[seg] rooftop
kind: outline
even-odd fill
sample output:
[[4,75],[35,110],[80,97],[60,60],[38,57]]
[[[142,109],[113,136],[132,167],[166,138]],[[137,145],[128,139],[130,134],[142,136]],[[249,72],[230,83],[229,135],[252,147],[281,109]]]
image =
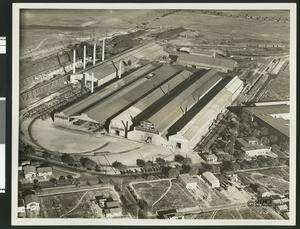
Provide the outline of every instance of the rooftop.
[[219,180],[218,179],[213,173],[209,172],[205,172],[201,174],[203,175],[201,176],[203,176],[211,183],[219,183]]
[[181,117],[192,107],[215,85],[223,78],[214,70],[210,70],[205,74],[201,76],[193,83],[183,90],[175,97],[149,117],[146,119],[155,125],[155,129],[162,133],[166,132],[168,128],[169,128]]
[[183,183],[187,183],[185,184],[189,183],[193,183],[198,182],[188,174],[180,174],[179,177],[180,178],[185,182]]
[[191,48],[190,54],[207,56],[211,56],[211,57],[213,56],[215,52],[210,50],[205,50],[197,48],[193,48],[192,50]]
[[105,203],[107,208],[112,208],[119,207],[119,205],[120,205],[118,201],[108,201]]
[[[285,114],[289,114],[290,112],[290,106],[286,104],[283,104],[279,105],[260,106],[248,107],[243,108],[255,116],[259,119],[271,126],[286,136],[289,137],[289,127],[290,121],[285,117],[289,117],[286,115],[282,115]],[[280,114],[277,117],[276,114]]]
[[39,167],[36,169],[38,173],[48,172],[52,172],[52,167],[46,166],[44,167]]
[[187,64],[198,65],[203,65],[210,66],[213,68],[217,68],[221,67],[230,69],[233,68],[236,63],[234,60],[222,58],[217,58],[204,56],[192,54],[180,53],[178,56],[177,62],[179,63],[182,62]]
[[26,204],[28,204],[33,203],[31,202],[39,203],[39,197],[38,196],[34,194],[32,194],[25,196],[25,198],[24,199]]
[[122,90],[119,91],[110,97],[103,101],[91,107],[84,111],[89,117],[96,121],[100,123],[104,123],[110,118],[120,112],[120,113],[129,106],[136,101],[141,99],[153,90],[163,83],[169,78],[173,76],[180,71],[170,65],[164,65],[159,68],[154,70],[154,75],[150,80],[145,77],[141,78],[128,86]]
[[25,175],[31,173],[36,173],[36,167],[35,167],[31,165],[26,165],[24,166],[23,167],[23,171]]

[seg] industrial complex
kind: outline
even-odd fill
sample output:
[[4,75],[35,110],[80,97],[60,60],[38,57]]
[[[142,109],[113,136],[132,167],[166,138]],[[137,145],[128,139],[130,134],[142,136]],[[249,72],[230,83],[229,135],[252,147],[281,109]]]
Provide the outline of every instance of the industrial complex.
[[[221,112],[235,100],[243,88],[243,82],[237,77],[230,77],[224,74],[223,63],[232,62],[231,60],[219,59],[207,68],[189,67],[158,62],[163,57],[167,58],[168,54],[161,46],[153,42],[127,51],[113,58],[85,68],[85,54],[83,59],[84,65],[82,70],[76,73],[75,67],[70,77],[70,83],[80,83],[94,92],[94,88],[99,87],[113,80],[121,79],[123,75],[132,80],[120,88],[103,97],[92,95],[54,114],[54,121],[58,124],[71,125],[75,123],[82,125],[95,126],[100,130],[105,130],[110,134],[130,139],[183,150],[192,150],[206,133],[217,115]],[[147,64],[140,64],[141,60],[146,60]],[[197,54],[201,58],[217,58],[201,56]],[[205,64],[205,60],[199,59],[201,63]],[[76,63],[75,52],[74,53],[74,63]]]

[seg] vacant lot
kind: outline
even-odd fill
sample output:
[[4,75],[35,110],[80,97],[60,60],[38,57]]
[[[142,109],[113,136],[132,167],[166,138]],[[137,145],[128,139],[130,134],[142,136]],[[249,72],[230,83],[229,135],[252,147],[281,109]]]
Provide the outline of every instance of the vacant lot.
[[268,85],[266,89],[267,89],[266,93],[264,94],[260,100],[263,101],[282,100],[289,100],[290,96],[290,66],[285,64],[282,68],[281,70],[274,80]]
[[176,210],[180,209],[193,208],[197,207],[197,204],[193,198],[181,184],[177,181],[172,181],[172,186],[171,187],[169,181],[160,181],[156,182],[147,183],[149,182],[133,184],[133,186],[140,197],[141,198],[147,201],[150,206],[154,203],[154,205],[151,209],[153,213],[159,210],[167,210],[175,208]]
[[67,193],[55,195],[44,196],[40,197],[41,203],[41,215],[45,218],[97,218],[101,216],[100,212],[96,212],[92,210],[91,205],[92,205],[91,200],[98,196],[103,195],[107,197],[111,197],[111,198],[116,200],[120,197],[113,191],[109,189],[97,189],[95,190],[86,191],[82,191],[71,193]]
[[262,185],[266,187],[270,190],[276,192],[284,194],[289,188],[289,169],[288,167],[286,168],[275,168],[263,170],[259,170],[254,172],[246,172],[238,173],[238,175],[244,185],[248,185],[251,183],[257,183]]
[[[158,26],[166,27],[174,26],[174,21],[176,21],[176,26],[189,29],[200,30],[201,32],[201,39],[210,42],[215,42],[228,40],[229,41],[234,42],[259,41],[271,41],[282,42],[280,41],[288,42],[289,38],[289,24],[282,22],[278,23],[273,21],[262,21],[250,20],[246,18],[238,18],[219,15],[212,15],[204,14],[194,11],[195,12],[185,11],[180,11],[149,23],[149,26],[155,27]],[[276,11],[277,15],[286,14],[281,11]]]
[[254,207],[252,208],[244,207],[242,208],[220,210],[215,214],[214,219],[280,219],[280,216],[270,208]]
[[166,181],[150,182],[144,183],[140,183],[132,184],[133,187],[136,191],[139,196],[145,200],[148,204],[148,205],[152,205],[154,203],[167,191],[170,186],[170,183],[167,179]]

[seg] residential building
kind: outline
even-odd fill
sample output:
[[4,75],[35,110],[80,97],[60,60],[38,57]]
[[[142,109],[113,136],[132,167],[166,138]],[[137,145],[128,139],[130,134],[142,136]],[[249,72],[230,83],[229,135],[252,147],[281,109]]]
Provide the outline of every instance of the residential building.
[[259,143],[259,141],[257,138],[251,137],[246,137],[242,138],[238,138],[236,141],[236,147],[240,149],[245,153],[247,157],[253,157],[263,155],[269,155],[267,154],[271,152],[271,147],[263,145],[264,144]]
[[39,167],[35,170],[37,170],[37,176],[41,176],[44,177],[45,180],[47,178],[47,176],[51,176],[52,174],[52,167],[46,166],[44,167]]
[[105,204],[106,208],[115,208],[120,206],[120,203],[117,201],[106,201]]
[[39,198],[38,196],[34,194],[32,194],[25,196],[24,201],[25,199],[26,209],[26,210],[35,211],[40,210],[40,205]]
[[25,204],[23,199],[19,199],[18,202],[18,213],[24,213],[25,211]]
[[197,187],[197,180],[193,178],[188,174],[180,174],[178,178],[178,180],[182,182],[188,190],[189,189],[196,189]]
[[105,209],[104,212],[106,217],[109,218],[119,217],[122,216],[122,208],[118,207],[114,208]]
[[31,180],[33,180],[31,179],[37,176],[36,167],[35,167],[31,165],[27,165],[23,166],[23,173],[25,178]]
[[218,158],[215,154],[204,154],[202,155],[205,160],[205,161],[210,162],[215,162],[219,159]]
[[288,206],[285,204],[281,204],[283,205],[277,205],[275,208],[275,210],[279,213],[287,212],[288,210]]

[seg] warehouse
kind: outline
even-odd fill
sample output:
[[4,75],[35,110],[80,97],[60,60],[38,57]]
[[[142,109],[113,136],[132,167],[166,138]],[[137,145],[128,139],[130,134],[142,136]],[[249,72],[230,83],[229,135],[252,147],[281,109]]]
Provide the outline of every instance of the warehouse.
[[208,69],[215,69],[218,71],[226,73],[233,70],[237,63],[234,60],[222,58],[216,58],[213,56],[211,57],[207,55],[189,54],[185,53],[181,53],[178,55],[177,62],[178,64],[183,65],[188,67],[192,67]]
[[246,155],[248,157],[253,157],[263,155],[268,155],[271,151],[271,147],[266,146],[260,143],[259,143],[258,139],[257,139],[253,137],[246,137],[244,138],[237,138],[236,142],[236,146],[237,148],[242,150]]
[[242,90],[243,86],[242,81],[237,77],[235,77],[229,81],[230,80],[226,79],[222,80],[216,87],[209,91],[209,93],[200,100],[199,103],[177,122],[168,130],[168,135],[169,143],[172,148],[176,148],[186,150],[192,150],[198,143],[207,132],[210,126],[216,118],[218,114],[226,110],[226,107],[230,105],[237,97]]
[[204,172],[202,175],[202,179],[208,183],[212,188],[218,188],[220,187],[220,183],[218,179],[215,175],[210,172]]
[[282,139],[288,141],[289,139],[290,109],[290,105],[286,104],[281,104],[277,105],[277,102],[271,103],[271,101],[268,105],[262,106],[257,106],[247,107],[243,108],[243,113],[247,114],[251,117],[253,121],[255,121],[260,125],[264,126],[268,128],[270,133],[276,135]]

